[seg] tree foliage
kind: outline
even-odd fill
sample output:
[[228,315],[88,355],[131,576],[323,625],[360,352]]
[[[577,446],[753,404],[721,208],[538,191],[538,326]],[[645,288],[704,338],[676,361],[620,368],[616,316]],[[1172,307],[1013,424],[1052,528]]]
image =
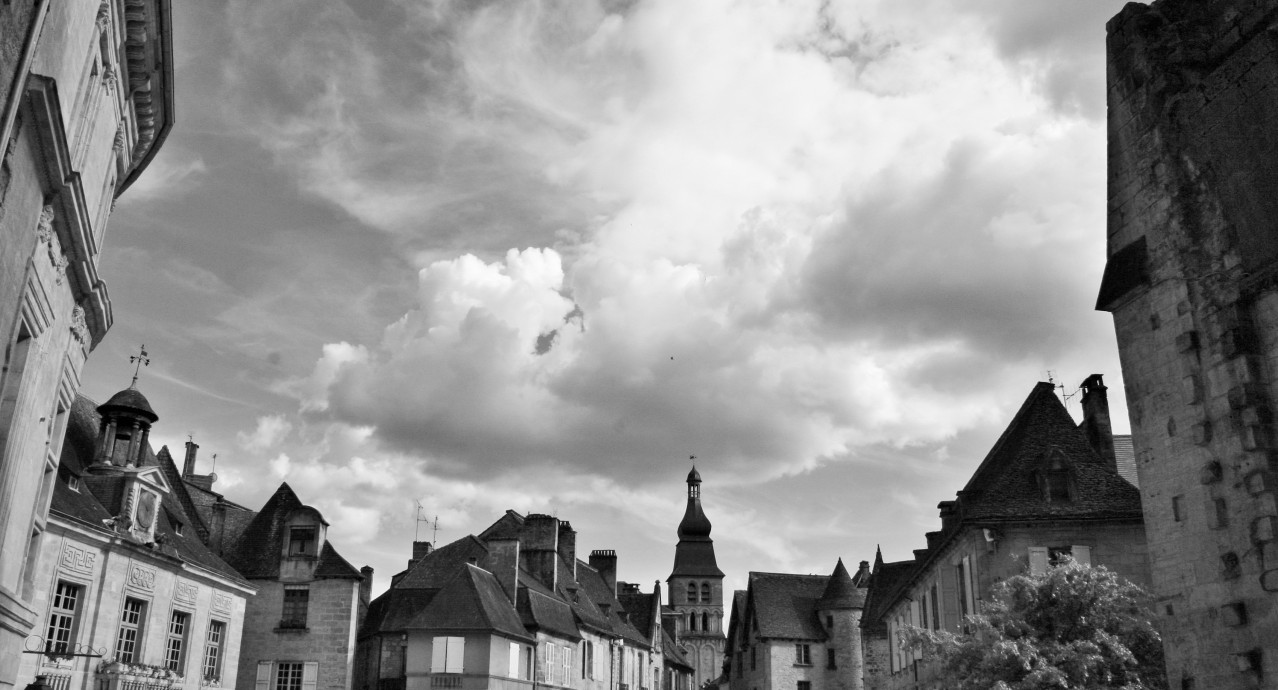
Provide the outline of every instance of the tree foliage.
[[1088,567],[1068,559],[1039,576],[1016,576],[997,584],[980,614],[967,616],[968,632],[963,634],[909,627],[903,632],[901,644],[922,649],[926,658],[939,660],[947,685],[962,690],[1013,690],[1086,689],[1161,690],[1167,688],[1161,639],[1150,622],[1151,612],[1140,603],[1146,598],[1142,590],[1102,566]]

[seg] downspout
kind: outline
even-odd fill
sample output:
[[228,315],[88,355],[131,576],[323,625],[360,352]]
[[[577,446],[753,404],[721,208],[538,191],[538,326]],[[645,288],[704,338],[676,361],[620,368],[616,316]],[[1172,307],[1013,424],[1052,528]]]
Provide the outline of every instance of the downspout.
[[8,145],[16,115],[20,107],[27,80],[45,18],[47,16],[50,0],[37,0],[29,31],[24,39],[23,50],[8,96],[6,112],[3,113],[3,121],[0,127],[0,151]]

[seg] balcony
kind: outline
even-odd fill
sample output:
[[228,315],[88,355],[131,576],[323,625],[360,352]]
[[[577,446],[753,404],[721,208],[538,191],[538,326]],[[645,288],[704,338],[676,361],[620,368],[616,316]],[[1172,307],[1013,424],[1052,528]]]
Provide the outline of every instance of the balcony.
[[462,675],[432,675],[431,680],[431,688],[462,688]]
[[164,667],[145,664],[134,664],[109,660],[101,663],[95,675],[95,690],[168,690],[182,684],[183,678],[175,672]]

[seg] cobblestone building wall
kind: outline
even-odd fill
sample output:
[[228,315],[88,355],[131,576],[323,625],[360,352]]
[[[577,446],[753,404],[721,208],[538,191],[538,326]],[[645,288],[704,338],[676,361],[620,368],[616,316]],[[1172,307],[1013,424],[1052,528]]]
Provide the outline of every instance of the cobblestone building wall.
[[1114,316],[1132,426],[1159,621],[1166,643],[1170,687],[1199,689],[1278,688],[1278,506],[1275,502],[1276,450],[1273,420],[1278,404],[1278,186],[1278,0],[1162,0],[1147,6],[1130,3],[1108,23],[1109,169],[1108,262],[1097,305]]

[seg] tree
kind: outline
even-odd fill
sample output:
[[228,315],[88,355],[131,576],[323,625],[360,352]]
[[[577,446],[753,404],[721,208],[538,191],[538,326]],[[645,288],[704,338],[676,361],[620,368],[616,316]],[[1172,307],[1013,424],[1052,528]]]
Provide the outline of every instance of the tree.
[[1141,589],[1101,566],[1083,566],[1067,558],[1041,576],[1015,576],[994,585],[992,601],[985,604],[980,614],[967,616],[968,632],[960,634],[909,627],[902,633],[901,644],[922,649],[926,658],[939,660],[943,675],[960,690],[997,690],[1098,689],[1151,690],[1167,688],[1161,639],[1150,621],[1151,612],[1140,603],[1147,597]]

